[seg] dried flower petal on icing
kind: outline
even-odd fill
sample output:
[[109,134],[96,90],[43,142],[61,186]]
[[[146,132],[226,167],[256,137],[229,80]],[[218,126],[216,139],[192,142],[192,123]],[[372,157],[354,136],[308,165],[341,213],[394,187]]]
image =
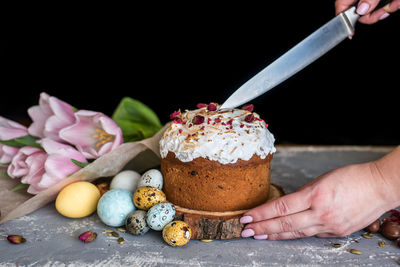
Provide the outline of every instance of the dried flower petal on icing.
[[194,118],[193,123],[196,125],[202,124],[204,121],[205,120],[204,116],[198,115],[197,114]]
[[173,120],[178,119],[180,114],[181,114],[180,108],[179,110],[174,112],[170,115],[170,119]]
[[245,117],[245,121],[249,123],[253,122],[255,119],[255,118],[253,114],[250,114]]
[[207,108],[209,111],[216,111],[217,109],[217,104],[215,103],[210,103]]
[[248,112],[253,112],[254,108],[254,105],[252,104],[247,104],[243,106],[242,109],[245,110],[250,111]]
[[201,103],[197,104],[196,106],[198,109],[207,107],[207,104]]
[[173,123],[180,124],[184,123],[182,119],[180,118],[176,118],[178,119],[174,119]]

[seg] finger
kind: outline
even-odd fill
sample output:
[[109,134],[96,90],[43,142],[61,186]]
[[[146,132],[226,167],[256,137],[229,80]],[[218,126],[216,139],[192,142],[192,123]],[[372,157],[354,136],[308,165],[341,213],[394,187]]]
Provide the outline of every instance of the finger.
[[246,225],[245,229],[252,229],[255,235],[263,235],[267,234],[268,235],[281,233],[286,232],[294,232],[300,230],[298,229],[303,229],[318,225],[317,220],[314,214],[316,213],[311,210],[306,210],[306,211],[290,215],[253,223]]
[[378,4],[379,2],[379,0],[364,0],[357,3],[356,13],[362,16],[368,14],[374,10]]
[[392,13],[399,10],[400,8],[400,0],[393,0],[393,1],[384,6],[383,8],[386,12],[391,13]]
[[322,238],[332,238],[337,237],[339,236],[329,233],[320,233],[316,234],[317,237]]
[[311,227],[302,229],[295,231],[290,232],[286,232],[275,234],[268,235],[267,239],[270,240],[284,240],[301,238],[313,236],[319,233],[321,229],[319,226],[313,226],[315,227]]
[[367,24],[372,24],[378,22],[378,21],[386,18],[392,13],[400,9],[400,0],[395,0],[381,8],[369,14],[363,16],[358,20],[362,23]]
[[308,209],[311,205],[311,188],[307,187],[302,190],[291,194],[286,195],[275,200],[271,201],[252,209],[245,213],[241,220],[242,223],[257,222],[277,217],[285,216],[291,214],[300,212]]
[[355,4],[356,0],[336,0],[335,3],[335,14],[337,15],[342,12],[348,9]]

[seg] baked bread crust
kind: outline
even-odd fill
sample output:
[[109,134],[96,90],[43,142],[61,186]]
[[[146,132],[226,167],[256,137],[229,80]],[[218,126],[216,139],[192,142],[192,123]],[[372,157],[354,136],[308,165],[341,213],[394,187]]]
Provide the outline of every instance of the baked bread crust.
[[195,210],[208,211],[230,211],[250,209],[264,203],[268,200],[268,196],[270,183],[270,163],[273,155],[269,154],[264,160],[257,155],[253,155],[250,160],[239,160],[235,163],[225,164],[200,157],[188,162],[183,162],[176,158],[174,152],[168,152],[167,156],[161,159],[161,169],[164,179],[164,191],[169,201],[181,207]]

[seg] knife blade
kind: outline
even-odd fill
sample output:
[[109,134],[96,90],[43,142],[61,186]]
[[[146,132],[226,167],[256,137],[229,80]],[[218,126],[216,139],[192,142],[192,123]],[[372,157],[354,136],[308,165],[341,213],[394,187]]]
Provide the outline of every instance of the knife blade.
[[220,107],[220,109],[231,109],[246,103],[268,91],[295,74],[326,53],[350,35],[354,34],[354,27],[359,17],[355,12],[356,8],[352,7],[346,11],[339,14],[314,32],[305,39],[292,48],[261,71],[249,80],[234,92]]

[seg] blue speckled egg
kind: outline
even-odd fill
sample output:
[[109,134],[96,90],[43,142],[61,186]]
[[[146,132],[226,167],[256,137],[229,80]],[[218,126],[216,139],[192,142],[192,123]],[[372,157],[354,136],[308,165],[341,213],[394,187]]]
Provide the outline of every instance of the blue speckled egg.
[[156,169],[151,169],[147,171],[140,177],[137,188],[141,187],[146,186],[154,187],[159,189],[162,190],[163,184],[163,177],[160,171]]
[[160,203],[155,205],[148,210],[146,217],[146,221],[149,227],[154,230],[159,231],[161,231],[164,227],[166,225],[170,222],[173,221],[175,214],[176,210],[174,205],[171,203],[168,202],[164,203]]
[[125,219],[128,214],[136,210],[132,200],[132,192],[122,189],[112,189],[104,194],[100,199],[97,206],[97,213],[103,223],[109,226],[116,227],[121,226],[125,224]]
[[137,210],[127,215],[125,222],[125,226],[127,231],[132,234],[137,235],[142,235],[149,231],[150,228],[148,226],[146,220],[146,213],[148,212],[141,210]]

